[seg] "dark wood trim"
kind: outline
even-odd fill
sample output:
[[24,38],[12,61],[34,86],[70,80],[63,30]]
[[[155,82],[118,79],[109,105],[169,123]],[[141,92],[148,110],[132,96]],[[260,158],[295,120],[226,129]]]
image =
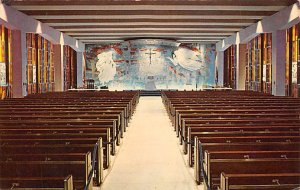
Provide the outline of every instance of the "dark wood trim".
[[138,28],[185,28],[194,29],[211,28],[212,30],[215,28],[222,28],[226,29],[235,28],[244,28],[240,26],[216,25],[179,25],[173,24],[175,25],[142,25],[144,26],[136,25],[119,25],[121,26],[115,25],[109,26],[99,25],[95,25],[77,26],[51,26],[54,28],[62,31],[65,29],[72,29],[91,28],[97,28],[95,29],[106,28],[112,29],[119,28],[127,29]]
[[66,0],[45,1],[37,0],[30,0],[22,1],[16,0],[12,0],[7,4],[12,5],[67,5],[200,5],[205,5],[228,6],[236,5],[243,6],[288,6],[292,4],[297,2],[297,0],[267,0],[269,1],[263,0],[240,0],[236,1],[228,0],[198,0],[192,1],[180,0],[176,1],[168,0],[152,1],[148,0],[142,1],[134,1],[132,0],[120,1],[100,0],[102,1],[87,0],[83,1],[79,0],[66,1]]
[[[231,34],[229,35],[236,33],[233,31],[223,31],[207,30],[209,31],[201,30],[190,31],[180,30],[158,30],[160,31],[154,30],[139,31],[129,30],[123,30],[117,31],[113,29],[109,31],[94,30],[90,31],[67,31],[65,32],[66,34],[71,33],[101,33],[99,34],[106,33],[117,33],[115,34],[122,33],[129,33],[127,32],[134,33],[146,33],[144,34],[151,33],[171,33],[169,34],[176,33],[194,33],[195,35],[203,33],[215,33],[219,33],[223,35],[223,33],[226,33]],[[218,35],[220,34],[216,34]]]
[[117,26],[119,24],[117,23],[128,22],[158,22],[175,23],[179,22],[204,23],[254,23],[260,21],[257,19],[216,19],[210,18],[212,19],[40,19],[38,20],[44,23],[116,23]]
[[181,16],[185,15],[186,16],[190,15],[197,16],[205,15],[209,16],[209,15],[213,16],[220,15],[225,16],[229,15],[234,16],[268,16],[272,15],[276,13],[276,11],[246,11],[242,10],[238,11],[234,10],[224,10],[220,11],[216,10],[200,10],[202,11],[194,10],[24,10],[22,12],[28,15],[47,15],[45,16],[52,15],[74,15],[78,16],[85,15],[121,15],[119,16],[126,15],[152,15],[171,16],[169,15],[177,16],[181,15]]

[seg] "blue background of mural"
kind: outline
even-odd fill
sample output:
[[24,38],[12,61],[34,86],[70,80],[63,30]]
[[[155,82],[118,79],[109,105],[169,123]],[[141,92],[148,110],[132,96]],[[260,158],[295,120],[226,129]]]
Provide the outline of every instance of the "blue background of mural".
[[161,43],[149,44],[141,42],[126,41],[118,44],[86,45],[86,79],[94,78],[96,86],[108,86],[110,90],[123,90],[146,89],[150,90],[161,89],[199,89],[205,85],[215,85],[215,58],[216,56],[215,45],[209,44],[179,44],[175,45],[171,43]]

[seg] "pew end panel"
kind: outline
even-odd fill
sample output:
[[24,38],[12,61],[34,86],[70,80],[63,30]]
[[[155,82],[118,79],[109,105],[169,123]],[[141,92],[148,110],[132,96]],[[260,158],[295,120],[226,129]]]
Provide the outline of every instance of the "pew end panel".
[[[191,130],[192,129],[188,128],[188,134],[187,138],[183,139],[183,153],[186,154],[189,152],[192,152],[193,144],[195,142],[191,142],[194,140],[191,138],[190,132],[191,134]],[[191,165],[190,165],[191,167],[193,166]]]
[[[103,159],[104,159],[102,142],[102,138],[99,138],[97,142],[97,153],[98,157],[97,158],[96,156],[98,165],[96,166],[97,168],[96,173],[97,171],[96,176],[96,185],[98,186],[103,183],[104,179],[104,172],[103,174],[104,168],[104,163]],[[110,152],[108,147],[108,153]],[[109,153],[108,156],[109,158]]]
[[[194,149],[194,176],[197,184],[200,184],[201,182],[201,173],[199,154],[199,141],[197,136],[195,136],[194,141],[195,144]],[[190,155],[189,158],[189,163],[191,167],[192,162],[190,158]],[[190,151],[189,154],[191,154]]]
[[74,176],[70,175],[64,180],[64,190],[73,190],[74,189],[73,186],[73,177]]
[[85,186],[89,186],[87,188],[88,190],[92,190],[93,183],[92,185],[91,181],[90,184],[88,180],[89,176],[89,175],[92,171],[93,173],[92,164],[92,156],[91,152],[88,152],[85,157],[85,175],[86,173],[85,180]]

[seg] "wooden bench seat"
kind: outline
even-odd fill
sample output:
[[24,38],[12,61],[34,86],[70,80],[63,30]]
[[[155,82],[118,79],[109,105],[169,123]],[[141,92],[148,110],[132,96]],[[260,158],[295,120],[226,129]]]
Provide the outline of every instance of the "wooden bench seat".
[[[203,137],[196,135],[194,136],[192,136],[192,138],[196,138],[197,137],[198,142],[203,144],[204,143],[226,143],[230,145],[230,144],[239,143],[254,143],[273,142],[300,142],[300,137],[299,135],[295,136],[280,136],[282,135],[272,136],[233,136],[213,137]],[[188,153],[188,157],[190,166],[193,166],[194,162],[193,163],[194,149],[190,146],[189,145]]]
[[[6,144],[5,145],[1,145],[0,150],[1,154],[10,155],[13,153],[32,155],[35,154],[60,154],[77,153],[94,152],[95,144],[96,143],[85,143],[83,142],[79,144],[74,144],[66,142],[60,141],[63,143],[59,144],[38,144],[22,143],[10,145]],[[95,170],[96,176],[95,180],[98,185],[102,183],[103,179],[103,169],[104,169],[102,144],[102,140],[100,137],[97,142],[97,147],[96,156],[95,154],[96,161]],[[91,162],[88,163],[91,164]]]
[[102,131],[105,133],[62,133],[64,134],[58,133],[41,133],[33,134],[35,133],[23,134],[0,134],[0,144],[3,145],[8,145],[24,143],[27,145],[34,144],[65,144],[63,143],[70,144],[74,144],[89,143],[90,140],[92,142],[100,138],[102,139],[103,154],[104,160],[104,165],[107,169],[110,165],[110,154],[112,154],[110,147],[111,142],[110,141],[110,136],[109,129],[106,129],[106,131]]
[[56,189],[57,190],[73,190],[73,187],[79,187],[83,185],[79,182],[74,183],[73,185],[73,178],[71,175],[67,177],[0,177],[0,187],[2,190],[21,189],[42,190]]
[[[117,137],[117,143],[120,144],[121,139],[121,135],[124,131],[124,127],[123,123],[119,114],[82,114],[62,115],[58,115],[54,114],[48,115],[37,114],[33,115],[19,115],[15,114],[9,115],[1,115],[0,113],[0,121],[10,121],[31,120],[33,119],[40,120],[47,122],[47,120],[62,120],[60,119],[67,120],[73,120],[77,119],[81,120],[111,120],[115,121],[116,125],[116,129],[113,129],[111,132],[113,134]],[[115,130],[115,134],[113,133],[114,131],[113,130]]]
[[[88,179],[88,175],[94,174],[94,181],[97,186],[103,182],[103,169],[110,167],[110,155],[115,153],[115,146],[121,143],[120,139],[126,129],[129,120],[138,102],[139,96],[139,92],[92,92],[74,92],[64,93],[57,93],[35,94],[23,99],[8,99],[0,102],[0,162],[1,172],[0,176],[6,188],[31,188],[29,189],[57,188],[74,189],[82,189],[86,186]],[[72,175],[73,183],[68,183],[65,187],[57,182],[53,182],[53,186],[47,184],[43,185],[44,179],[57,180],[69,175]],[[95,157],[95,167],[93,171],[91,167],[92,157]],[[88,152],[89,156],[87,162],[84,155]],[[91,189],[93,184],[91,182],[88,189]],[[32,184],[27,181],[32,179]]]
[[0,161],[42,161],[66,161],[70,160],[75,161],[79,161],[83,160],[84,157],[85,159],[86,153],[60,153],[52,154],[48,153],[40,154],[24,154],[16,153],[12,153],[3,155],[5,154],[0,155]]
[[49,120],[45,121],[41,120],[25,120],[19,121],[21,120],[11,121],[1,121],[0,119],[0,129],[23,129],[24,127],[28,127],[32,128],[41,129],[45,128],[45,127],[49,129],[62,127],[63,128],[67,127],[71,129],[77,129],[93,127],[106,128],[104,129],[109,128],[110,132],[111,140],[109,141],[111,146],[111,152],[113,156],[115,153],[115,149],[117,144],[117,140],[120,140],[119,135],[117,135],[116,128],[116,122],[113,120],[76,120],[78,119],[72,120],[68,120],[62,119],[64,120]]
[[95,116],[95,118],[99,119],[98,115],[99,116],[106,115],[110,116],[115,115],[119,116],[117,117],[118,121],[117,126],[119,126],[119,130],[121,134],[121,137],[123,137],[125,131],[128,123],[127,119],[125,118],[124,111],[120,110],[110,110],[90,111],[64,111],[58,110],[60,111],[52,110],[51,109],[47,111],[12,111],[10,110],[5,112],[0,110],[0,116],[4,117],[6,116],[10,117],[11,116],[17,117],[18,116],[22,117],[23,116],[28,116],[26,117],[33,116],[71,116],[69,115],[76,116],[74,115],[81,117],[79,116],[86,115]]
[[[130,112],[131,112],[126,105],[118,105],[114,106],[109,104],[107,105],[77,105],[75,106],[71,104],[69,105],[61,105],[63,104],[55,105],[48,105],[50,104],[43,105],[39,105],[33,104],[35,105],[13,105],[9,106],[3,105],[0,106],[0,113],[7,112],[5,111],[9,110],[9,112],[14,112],[30,110],[31,111],[56,111],[54,110],[61,111],[96,111],[105,111],[109,112],[111,110],[118,110],[123,111],[124,109],[124,115],[126,122],[125,121],[126,126],[131,116]],[[126,130],[126,129],[127,128],[123,129]]]
[[229,143],[201,143],[198,141],[198,137],[195,137],[195,143],[194,154],[192,158],[195,164],[194,163],[195,174],[195,178],[197,182],[200,182],[200,160],[199,155],[200,157],[199,149],[201,145],[202,152],[203,150],[202,155],[204,155],[204,151],[209,151],[207,152],[216,151],[300,151],[300,142],[251,142]]
[[[294,173],[299,173],[300,153],[299,139],[300,123],[300,99],[288,97],[276,97],[260,93],[240,91],[231,91],[227,92],[163,92],[162,95],[163,102],[171,120],[177,135],[183,145],[184,152],[188,154],[189,164],[194,165],[196,182],[201,183],[201,160],[204,154],[204,159],[203,166],[206,173],[209,177],[207,184],[213,189],[219,188],[220,184],[220,175],[223,171],[231,175],[235,173],[246,175],[264,175],[274,173],[278,173],[275,175],[283,175],[279,172]],[[233,186],[238,184],[232,184],[230,188],[237,189],[273,189],[281,189],[273,184],[265,183],[263,187],[256,188],[258,184],[254,180],[249,183],[241,184],[245,186]],[[296,183],[291,183],[281,187],[285,190],[287,186],[292,187],[300,187],[299,177]]]
[[207,151],[207,149],[204,153],[204,162],[207,163],[207,160],[212,159],[246,159],[267,158],[298,158],[300,155],[300,151],[296,150],[291,150],[271,151]]
[[224,133],[246,133],[255,132],[259,133],[276,132],[281,132],[286,133],[296,131],[294,132],[299,132],[300,130],[300,126],[296,124],[272,125],[274,124],[264,125],[239,125],[221,126],[199,125],[192,124],[190,125],[183,125],[181,134],[180,135],[180,142],[188,142],[192,140],[190,134],[194,132],[208,132],[206,133],[212,132],[219,133],[217,132]]
[[294,166],[299,166],[300,162],[300,158],[258,158],[256,159],[210,159],[208,162],[206,167],[204,167],[204,172],[206,173],[208,180],[208,184],[212,190],[217,188],[220,184],[220,176],[222,172],[226,173],[235,174],[263,174],[267,172],[270,173],[300,173],[300,168]]
[[182,123],[186,120],[201,120],[208,119],[213,120],[211,119],[218,120],[224,120],[228,119],[237,120],[242,120],[251,119],[255,121],[258,119],[275,119],[273,118],[282,119],[298,119],[300,114],[296,113],[288,112],[290,113],[271,113],[273,114],[265,113],[264,114],[258,113],[240,113],[230,114],[226,113],[218,114],[179,114],[178,116],[178,120],[176,120],[176,131],[180,137],[182,134],[184,123]]
[[192,125],[185,125],[182,129],[182,136],[180,136],[180,143],[181,141],[184,147],[182,148],[186,149],[187,148],[187,144],[193,141],[190,134],[194,132],[199,132],[199,133],[203,132],[205,133],[216,132],[225,133],[223,134],[230,133],[241,133],[241,134],[245,133],[256,132],[263,133],[272,132],[276,132],[280,133],[281,132],[285,133],[292,132],[299,132],[300,130],[300,126],[297,124],[291,124],[277,125],[273,124],[265,125],[212,125],[192,124],[190,124]]
[[75,107],[73,108],[50,108],[52,109],[44,108],[33,108],[29,110],[20,108],[14,109],[5,110],[0,108],[0,115],[9,115],[13,114],[20,115],[45,115],[49,115],[53,114],[54,115],[63,115],[84,114],[86,115],[91,114],[105,114],[103,113],[112,114],[120,114],[123,125],[125,126],[124,131],[128,125],[129,117],[126,112],[126,108],[110,107],[103,107],[95,109],[93,107],[92,109],[86,108],[80,108],[80,109]]
[[241,113],[248,114],[271,114],[276,113],[274,114],[283,113],[300,113],[300,109],[299,108],[279,109],[270,109],[266,108],[258,109],[254,109],[250,107],[248,108],[244,107],[240,107],[231,109],[221,109],[217,108],[213,109],[214,108],[208,109],[197,108],[191,107],[180,107],[175,109],[177,110],[175,111],[169,111],[170,118],[174,121],[174,122],[179,120],[179,114],[214,114],[218,115],[227,114],[243,114]]
[[213,125],[193,124],[185,124],[185,127],[183,128],[185,132],[189,131],[189,129],[190,127],[192,131],[199,132],[213,132],[240,131],[298,131],[300,130],[300,126],[297,124],[292,124],[286,123],[288,124],[279,124],[255,125]]
[[280,109],[284,110],[288,109],[299,110],[299,105],[293,105],[295,104],[289,105],[287,105],[283,103],[284,104],[276,105],[264,105],[266,106],[260,105],[254,105],[256,106],[250,105],[224,105],[220,106],[216,105],[205,105],[207,106],[201,105],[196,105],[198,104],[190,105],[180,105],[168,108],[167,109],[170,113],[171,115],[175,115],[177,110],[204,110],[202,111],[209,110],[222,110],[227,111],[227,110],[246,109],[250,109],[257,110],[261,109],[268,110]]
[[[72,174],[74,183],[74,185],[79,185],[74,189],[83,189],[87,185],[88,181],[88,174],[92,171],[91,162],[91,154],[89,151],[81,160],[77,161],[70,160],[64,161],[53,161],[49,160],[45,161],[14,161],[8,160],[4,161],[0,161],[0,167],[1,171],[0,176],[2,178],[11,178],[18,177],[16,178],[27,177],[61,177]],[[92,190],[92,184],[90,184],[88,189]]]
[[300,126],[300,120],[295,118],[289,118],[291,119],[285,118],[257,118],[237,119],[205,119],[201,118],[203,119],[183,119],[182,127],[182,131],[179,133],[178,131],[178,137],[183,136],[187,133],[186,130],[186,126],[197,125],[203,127],[218,126],[229,127],[240,126],[244,126],[248,125],[249,126],[266,126],[268,125],[273,126],[271,125],[278,126]]
[[265,124],[263,125],[270,124],[275,124],[279,125],[286,124],[295,124],[299,125],[300,124],[300,120],[295,118],[294,119],[276,118],[260,118],[236,119],[200,119],[194,118],[196,119],[183,119],[184,124],[206,124],[217,125],[215,124],[222,125],[242,124],[254,125],[257,124]]
[[299,185],[300,173],[288,173],[272,174],[266,173],[268,174],[229,174],[223,173],[222,172],[220,182],[221,180],[220,189],[221,190],[236,190],[240,189],[251,190],[290,190],[299,188]]
[[[189,151],[191,152],[193,149],[193,144],[192,142],[196,135],[200,140],[204,137],[220,137],[224,138],[231,137],[237,138],[241,137],[240,139],[242,140],[248,137],[250,138],[255,137],[255,138],[260,136],[263,137],[290,137],[288,136],[295,137],[300,136],[300,131],[250,131],[244,131],[238,130],[240,131],[213,132],[209,132],[205,131],[205,132],[192,131],[190,127],[187,136],[183,140],[183,150],[185,154]],[[231,140],[225,140],[229,142]]]

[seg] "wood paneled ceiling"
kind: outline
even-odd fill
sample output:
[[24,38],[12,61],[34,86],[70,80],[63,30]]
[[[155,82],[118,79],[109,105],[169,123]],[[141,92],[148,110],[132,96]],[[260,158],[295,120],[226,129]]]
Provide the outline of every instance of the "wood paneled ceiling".
[[256,22],[267,16],[273,15],[281,9],[292,4],[297,2],[297,0],[156,0],[158,1],[150,0],[7,0],[7,4],[26,14],[31,16],[44,23],[46,23],[52,27],[86,43],[111,42],[117,42],[121,40],[144,38],[160,38],[173,39],[182,42],[208,42],[215,43]]

